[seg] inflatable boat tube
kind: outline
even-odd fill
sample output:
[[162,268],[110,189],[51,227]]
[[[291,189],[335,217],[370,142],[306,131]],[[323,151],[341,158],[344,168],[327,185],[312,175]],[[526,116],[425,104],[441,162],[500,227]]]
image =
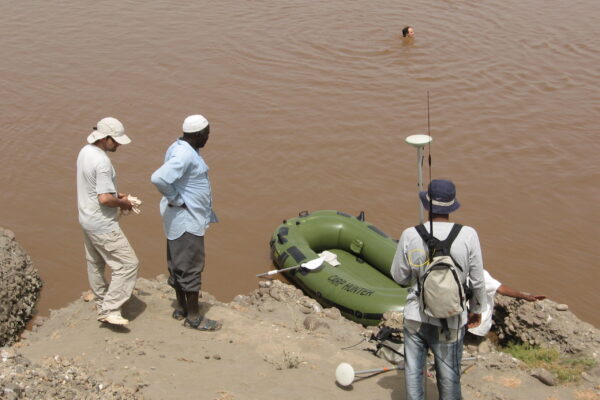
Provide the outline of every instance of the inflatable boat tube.
[[275,231],[270,241],[271,255],[274,264],[281,269],[297,265],[318,258],[318,254],[326,250],[334,253],[341,264],[336,267],[325,261],[319,270],[296,269],[285,272],[285,276],[325,307],[337,307],[346,318],[365,325],[377,325],[386,311],[403,311],[407,291],[392,280],[390,273],[391,264],[397,247],[397,242],[377,228],[364,220],[363,212],[358,218],[335,210],[323,210],[310,213],[302,211],[298,217],[284,221]]

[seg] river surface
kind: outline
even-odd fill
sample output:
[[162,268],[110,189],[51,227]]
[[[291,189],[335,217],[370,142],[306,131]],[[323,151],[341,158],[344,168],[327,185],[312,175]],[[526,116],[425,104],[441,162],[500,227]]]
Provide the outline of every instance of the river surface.
[[[141,260],[140,275],[150,278],[165,272],[165,243],[158,209],[159,195],[148,178],[161,164],[166,149],[179,135],[184,117],[199,112],[211,121],[211,138],[202,153],[211,169],[215,209],[221,219],[206,235],[207,261],[203,288],[224,302],[258,287],[254,274],[271,269],[268,240],[279,223],[303,210],[335,209],[356,215],[364,209],[368,221],[397,238],[405,227],[418,223],[416,151],[403,142],[407,135],[427,133],[427,92],[430,97],[432,176],[456,181],[461,208],[452,219],[478,229],[486,267],[502,283],[568,304],[578,316],[600,328],[599,252],[600,152],[600,4],[597,0],[413,1],[220,0],[187,2],[81,1],[10,1],[0,3],[0,130],[0,225],[13,230],[41,273],[45,284],[39,307],[41,315],[67,304],[88,288],[81,231],[77,220],[75,166],[77,154],[95,123],[105,115],[120,118],[133,142],[111,155],[118,177],[119,189],[143,199],[143,214],[124,217],[120,223]],[[411,24],[417,35],[412,41],[401,38],[401,28]]]

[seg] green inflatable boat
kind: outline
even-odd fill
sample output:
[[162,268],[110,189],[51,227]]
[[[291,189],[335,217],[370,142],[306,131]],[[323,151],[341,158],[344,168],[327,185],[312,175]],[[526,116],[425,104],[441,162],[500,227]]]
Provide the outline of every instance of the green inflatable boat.
[[358,218],[339,211],[324,210],[310,213],[302,211],[298,217],[284,221],[275,231],[270,241],[271,253],[274,264],[281,269],[299,265],[315,259],[325,250],[336,255],[340,265],[334,266],[335,262],[323,262],[319,268],[314,270],[303,268],[294,269],[284,272],[286,277],[303,289],[306,294],[314,298],[325,307],[336,307],[347,318],[365,325],[377,325],[386,311],[402,311],[406,297],[406,289],[402,288],[391,278],[390,269],[398,243],[374,226],[364,221],[364,212]]

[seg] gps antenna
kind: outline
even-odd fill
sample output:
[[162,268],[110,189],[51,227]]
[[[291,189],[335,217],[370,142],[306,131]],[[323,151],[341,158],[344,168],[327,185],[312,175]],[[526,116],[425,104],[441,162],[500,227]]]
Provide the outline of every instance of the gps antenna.
[[[433,234],[432,201],[432,197],[430,192],[429,194],[429,189],[431,186],[432,179],[432,175],[431,170],[432,170],[431,147],[431,143],[428,148],[428,157],[429,179],[429,186],[428,190],[429,206],[430,237],[433,241],[434,236]],[[428,131],[429,136],[430,134],[430,116],[429,95],[429,91],[427,91],[427,113]],[[430,254],[430,260],[432,259],[433,253],[431,247],[433,246],[429,246]]]
[[[430,135],[418,134],[406,137],[405,142],[409,144],[417,149],[417,170],[418,180],[417,184],[418,188],[418,194],[423,190],[423,179],[422,175],[423,165],[423,150],[424,146],[428,144],[432,141],[432,137]],[[420,224],[423,224],[424,218],[424,209],[422,204],[418,196],[417,197],[418,201],[419,219]],[[429,132],[429,92],[428,94],[428,134]],[[430,172],[431,170],[431,156],[429,151],[429,166]],[[431,179],[431,172],[430,173],[430,181]]]

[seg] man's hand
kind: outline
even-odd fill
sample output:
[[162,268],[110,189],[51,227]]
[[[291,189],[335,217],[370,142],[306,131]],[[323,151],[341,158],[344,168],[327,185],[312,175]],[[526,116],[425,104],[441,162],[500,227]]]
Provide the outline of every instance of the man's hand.
[[124,196],[124,197],[117,199],[119,200],[119,204],[118,207],[122,210],[132,210],[133,206],[133,205],[128,199],[127,195]]
[[481,314],[471,313],[469,311],[468,315],[467,328],[469,329],[474,328],[480,325],[481,321]]
[[519,299],[523,299],[531,302],[545,299],[547,297],[544,295],[534,295],[527,293],[522,292],[506,285],[502,284],[497,288],[497,293],[502,295],[511,297]]
[[531,295],[527,294],[522,298],[524,299],[531,302],[541,300],[547,299],[545,295]]
[[118,207],[123,210],[131,210],[133,206],[127,198],[128,195],[120,193],[116,194],[120,197],[115,197],[113,193],[104,193],[98,195],[98,199],[101,204],[108,207]]

